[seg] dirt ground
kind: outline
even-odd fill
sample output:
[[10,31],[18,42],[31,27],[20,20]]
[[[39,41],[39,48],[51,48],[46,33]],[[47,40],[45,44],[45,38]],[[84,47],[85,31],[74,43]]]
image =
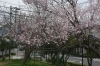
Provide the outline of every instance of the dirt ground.
[[5,65],[9,63],[7,62],[0,62],[0,66],[4,66]]

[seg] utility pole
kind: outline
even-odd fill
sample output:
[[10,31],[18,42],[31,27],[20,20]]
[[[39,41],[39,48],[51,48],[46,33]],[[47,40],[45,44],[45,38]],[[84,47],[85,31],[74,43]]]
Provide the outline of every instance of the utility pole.
[[[18,21],[16,21],[18,10],[20,10],[20,8],[14,7],[15,11],[15,23]],[[15,31],[17,32],[18,29],[17,26],[16,24]],[[17,57],[18,55],[18,47],[17,49]],[[16,42],[15,41],[15,43],[16,43]]]
[[82,66],[83,66],[83,44],[82,46]]
[[83,48],[84,36],[84,30],[82,30],[82,34],[83,32],[82,37],[82,66],[83,66],[83,64],[84,58],[83,60],[84,56],[83,58],[84,53],[83,55],[83,49],[85,48]]
[[16,18],[18,11],[19,9],[20,11],[20,8],[14,7],[15,11],[15,22],[16,24],[16,20],[17,16]]
[[[13,13],[12,13],[14,8],[15,12],[15,24],[16,22],[16,17],[17,13],[16,15],[17,11],[17,10],[21,10],[19,8],[10,6],[10,32],[11,30],[12,18]],[[11,44],[9,44],[9,59],[10,61],[10,56],[11,52],[10,48]],[[11,32],[10,34],[10,40],[11,38]],[[15,31],[17,28],[16,26]],[[11,43],[11,42],[10,41],[10,43]],[[18,54],[18,53],[17,52],[17,54]]]
[[[11,31],[11,22],[12,22],[12,6],[10,6],[10,31]],[[9,44],[9,60],[10,60],[10,54],[11,54],[11,51],[10,51],[10,44]],[[10,38],[11,38],[11,35],[10,35]],[[10,33],[11,34],[11,33]]]
[[11,30],[11,26],[12,18],[12,6],[10,6],[10,28]]

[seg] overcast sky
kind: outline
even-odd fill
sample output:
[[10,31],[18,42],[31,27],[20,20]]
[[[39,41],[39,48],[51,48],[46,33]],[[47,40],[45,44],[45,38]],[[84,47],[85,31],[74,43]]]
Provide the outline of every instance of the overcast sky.
[[[21,1],[23,0],[0,0],[1,1],[5,2],[6,4],[6,2],[9,3],[20,5],[24,5],[25,4]],[[88,0],[78,0],[78,3],[81,3],[86,1]],[[12,4],[10,4],[6,6],[8,6],[8,7]]]

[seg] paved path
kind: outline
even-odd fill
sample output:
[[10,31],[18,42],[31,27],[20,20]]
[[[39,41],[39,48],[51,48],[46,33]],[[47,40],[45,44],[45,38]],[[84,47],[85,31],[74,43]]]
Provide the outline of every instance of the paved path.
[[[68,60],[68,62],[71,62],[81,64],[83,62],[81,61],[82,59],[81,57],[70,57]],[[93,64],[91,65],[96,66],[100,66],[100,59],[93,59]],[[87,65],[88,63],[86,58],[83,59],[85,61],[83,61],[84,65]]]
[[[82,58],[80,57],[69,57],[68,62],[74,62],[72,63],[82,64],[82,60],[81,62]],[[93,59],[93,66],[100,66],[100,58],[96,59]],[[13,56],[13,59],[21,59],[23,57],[21,56]],[[85,61],[83,61],[84,65],[87,65],[88,66],[88,63],[86,58],[82,59]],[[45,58],[42,58],[43,61],[45,61]]]

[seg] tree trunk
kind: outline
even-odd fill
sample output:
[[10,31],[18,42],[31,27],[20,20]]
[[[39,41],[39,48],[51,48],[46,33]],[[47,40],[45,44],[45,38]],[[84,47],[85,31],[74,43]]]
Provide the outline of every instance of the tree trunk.
[[11,51],[9,48],[9,61],[11,58],[10,57]]
[[35,63],[35,49],[34,51],[34,65]]
[[92,66],[92,63],[93,59],[91,55],[93,53],[88,49],[87,52],[87,54],[88,66]]
[[66,54],[65,61],[66,66],[67,66],[67,61],[70,55],[70,53],[68,54]]
[[65,59],[64,58],[65,58],[63,54],[63,64],[65,66],[66,66]]
[[47,50],[46,52],[46,63],[47,61]]
[[5,60],[4,55],[4,51],[2,51],[2,60]]
[[31,51],[30,51],[26,54],[26,58],[25,56],[24,59],[22,63],[23,66],[25,64],[27,60],[30,56]]
[[83,60],[84,62],[83,57],[83,46],[82,49],[82,66],[83,66]]
[[54,52],[53,59],[53,65],[55,65],[56,59],[56,54]]
[[88,62],[88,66],[92,66],[92,58],[87,57],[89,58],[87,58]]
[[99,59],[100,57],[100,52],[91,46],[88,46],[84,45],[83,47],[90,50],[95,53],[98,57]]
[[51,53],[51,62],[53,66],[54,66],[53,62],[54,58],[53,57],[53,53]]

